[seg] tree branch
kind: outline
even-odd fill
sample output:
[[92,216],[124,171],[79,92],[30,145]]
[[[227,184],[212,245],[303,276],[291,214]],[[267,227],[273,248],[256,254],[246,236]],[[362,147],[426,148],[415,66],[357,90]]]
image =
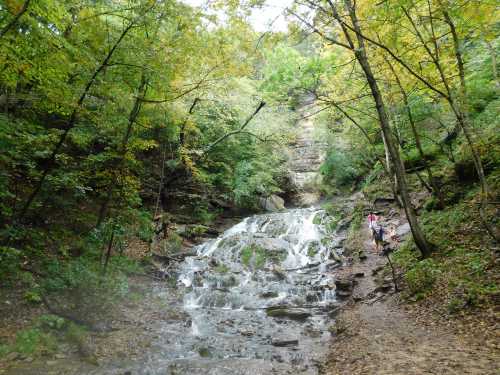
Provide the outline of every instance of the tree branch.
[[[239,129],[229,132],[223,135],[216,140],[212,143],[205,149],[201,155],[202,156],[206,155],[208,153],[217,145],[222,142],[229,137],[236,134],[243,133],[243,132],[246,127],[251,121],[261,110],[266,104],[264,101],[261,101],[255,110],[247,119]],[[255,136],[253,133],[249,133],[251,134]],[[248,133],[250,132],[246,132],[244,133]]]
[[31,0],[25,0],[25,1],[19,13],[17,13],[13,19],[0,31],[0,38],[4,36],[18,21],[22,15],[26,12],[29,6]]

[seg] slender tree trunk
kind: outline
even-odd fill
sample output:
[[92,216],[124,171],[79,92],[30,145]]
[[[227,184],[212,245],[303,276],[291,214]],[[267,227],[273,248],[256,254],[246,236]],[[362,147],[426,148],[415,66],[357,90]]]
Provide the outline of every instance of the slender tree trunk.
[[136,23],[133,20],[122,32],[106,56],[90,78],[80,96],[76,104],[76,107],[72,112],[69,119],[64,128],[63,132],[60,136],[48,159],[45,167],[42,172],[41,176],[36,184],[35,188],[29,196],[18,216],[18,220],[22,220],[28,211],[31,205],[41,190],[46,179],[55,165],[56,158],[65,142],[69,133],[76,125],[78,115],[87,96],[92,86],[95,84],[97,76],[102,72],[109,62],[114,53],[124,38]]
[[106,275],[108,265],[112,250],[114,239],[115,232],[115,228],[113,227],[110,238],[109,240],[106,254],[103,267],[103,275]]
[[[348,12],[356,34],[358,45],[354,50],[354,54],[362,69],[365,75],[376,105],[376,109],[378,114],[381,128],[385,138],[390,156],[392,161],[405,211],[415,243],[423,257],[428,257],[431,252],[431,247],[426,238],[418,222],[415,210],[411,202],[405,175],[405,170],[393,137],[385,104],[377,82],[371,68],[365,47],[364,40],[361,36],[361,29],[358,22],[355,10],[350,0],[344,0]],[[331,2],[335,18],[340,22],[342,22],[341,18],[332,2]],[[349,32],[344,29],[344,33],[347,39],[351,39]]]
[[492,74],[496,92],[498,93],[500,90],[500,81],[498,76],[497,65],[497,52],[492,43],[485,38],[484,39],[484,43],[486,44],[487,48],[489,51],[491,59],[492,70]]
[[199,98],[195,98],[192,104],[189,109],[188,113],[183,122],[180,128],[179,137],[179,141],[180,147],[183,147],[185,143],[185,129],[188,121],[195,108],[195,107],[200,100]]
[[403,207],[403,203],[399,193],[398,182],[391,160],[390,153],[387,143],[385,134],[382,131],[382,138],[384,147],[386,163],[387,167],[387,172],[390,185],[394,195],[395,200],[399,207]]

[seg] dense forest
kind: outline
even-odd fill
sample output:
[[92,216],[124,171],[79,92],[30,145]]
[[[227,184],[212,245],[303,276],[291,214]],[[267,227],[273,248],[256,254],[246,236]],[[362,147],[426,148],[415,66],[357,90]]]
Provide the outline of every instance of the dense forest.
[[[42,308],[52,316],[72,321],[69,331],[89,328],[82,315],[104,316],[129,293],[130,277],[155,271],[152,252],[159,229],[182,224],[184,233],[171,232],[160,256],[173,256],[188,242],[211,233],[223,217],[249,215],[263,210],[262,200],[279,195],[291,207],[295,192],[288,174],[286,149],[297,137],[297,123],[311,117],[327,152],[320,168],[321,180],[309,189],[318,190],[326,212],[336,212],[335,198],[361,191],[369,202],[389,198],[404,211],[412,233],[393,255],[395,266],[402,275],[404,296],[412,300],[439,301],[449,312],[486,310],[498,300],[498,260],[500,181],[500,82],[497,57],[500,41],[499,4],[493,0],[447,0],[291,1],[282,9],[288,23],[287,31],[257,31],[248,18],[254,10],[267,6],[264,1],[217,0],[198,7],[179,0],[3,0],[0,9],[0,295],[23,308]],[[0,337],[0,355],[16,352],[36,353],[39,347],[51,347],[50,333],[25,325]],[[360,246],[353,225],[347,241],[350,247]],[[81,314],[62,306],[73,299]],[[355,214],[355,221],[363,222],[367,207]],[[306,115],[301,109],[306,103],[315,105]]]

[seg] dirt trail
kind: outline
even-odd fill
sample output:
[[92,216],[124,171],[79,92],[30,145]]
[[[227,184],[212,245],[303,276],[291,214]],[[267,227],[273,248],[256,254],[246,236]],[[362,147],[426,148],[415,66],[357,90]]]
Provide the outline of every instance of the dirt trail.
[[365,277],[358,280],[354,290],[353,299],[359,301],[349,303],[337,319],[341,331],[333,341],[331,353],[325,374],[333,375],[380,374],[394,375],[453,374],[462,375],[466,374],[495,375],[500,374],[500,354],[476,342],[471,342],[441,326],[430,323],[426,325],[417,324],[415,318],[398,303],[398,294],[384,295],[374,293],[376,286],[375,277],[372,273],[388,261],[374,252],[368,228],[366,225],[362,231],[367,259],[342,270],[347,274],[364,273]]

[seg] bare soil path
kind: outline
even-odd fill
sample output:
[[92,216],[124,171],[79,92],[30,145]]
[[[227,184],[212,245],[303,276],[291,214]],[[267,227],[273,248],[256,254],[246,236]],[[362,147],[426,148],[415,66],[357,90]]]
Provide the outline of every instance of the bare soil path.
[[330,375],[348,375],[365,374],[390,375],[457,374],[500,375],[500,352],[481,344],[479,340],[473,341],[450,331],[447,327],[430,322],[425,325],[418,323],[412,314],[404,309],[398,294],[384,295],[374,292],[376,288],[376,278],[372,273],[386,263],[386,258],[375,253],[370,237],[368,226],[362,229],[367,260],[356,263],[343,271],[352,274],[363,272],[365,276],[359,280],[354,290],[353,300],[358,301],[349,303],[338,317],[338,335],[334,338],[330,357],[324,373]]

